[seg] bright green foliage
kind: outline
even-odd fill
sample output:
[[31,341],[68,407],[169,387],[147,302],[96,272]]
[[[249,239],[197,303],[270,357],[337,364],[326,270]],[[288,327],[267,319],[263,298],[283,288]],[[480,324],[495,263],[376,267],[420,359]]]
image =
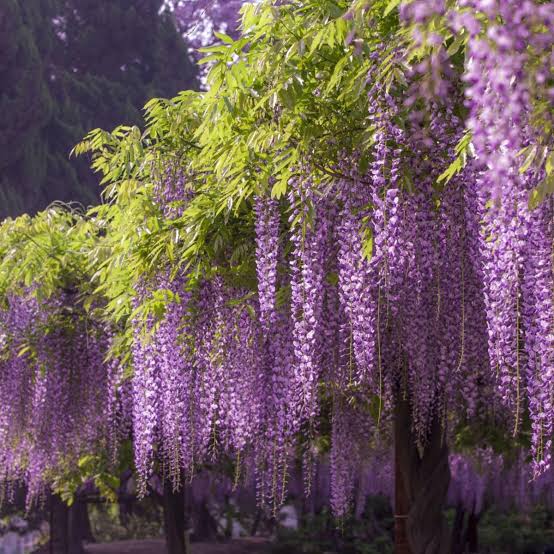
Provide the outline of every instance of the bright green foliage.
[[59,289],[75,291],[85,294],[89,291],[90,284],[89,277],[86,273],[89,252],[97,240],[98,228],[96,222],[67,206],[57,204],[34,217],[24,215],[14,220],[8,219],[0,225],[0,289],[3,298],[7,292],[17,292],[29,288],[39,297],[46,298]]
[[[349,178],[341,172],[340,161],[344,152],[356,152],[362,173],[371,161],[376,124],[370,116],[369,104],[385,102],[380,96],[372,97],[373,84],[380,83],[393,95],[406,93],[408,67],[437,53],[438,47],[434,41],[413,42],[412,27],[399,24],[397,1],[379,0],[369,3],[359,0],[310,0],[279,5],[270,1],[243,6],[242,36],[236,41],[220,33],[220,44],[204,49],[205,61],[212,63],[208,76],[209,89],[206,93],[184,92],[171,100],[153,99],[146,105],[144,132],[137,127],[118,127],[112,133],[95,129],[75,149],[76,154],[93,153],[93,168],[102,174],[106,203],[92,212],[103,227],[103,235],[90,257],[98,287],[95,292],[106,297],[111,314],[119,321],[130,316],[135,285],[151,271],[167,264],[177,271],[187,267],[193,277],[221,270],[247,283],[253,281],[251,203],[255,194],[270,194],[277,199],[287,194],[289,179],[308,171],[313,181],[322,187],[339,178]],[[181,215],[167,219],[153,200],[153,190],[167,167],[178,167],[194,195]],[[462,71],[468,34],[453,35],[444,17],[434,16],[419,30],[425,38],[432,32],[442,36],[455,71]],[[448,181],[462,170],[472,152],[469,131],[459,142],[454,159],[444,158],[444,171],[437,183],[437,191],[448,185]],[[160,311],[160,300],[144,300],[134,314]],[[415,106],[403,106],[397,116],[397,125],[405,125],[409,111],[421,107],[421,98]],[[548,177],[530,201],[538,201],[548,193],[551,182]],[[410,187],[410,166],[407,161],[402,169],[406,187]],[[462,117],[466,116],[461,95],[453,109]],[[365,251],[372,252],[371,234],[364,237]]]
[[120,446],[118,462],[114,464],[113,460],[108,459],[104,453],[87,454],[82,457],[75,464],[75,460],[68,460],[66,469],[53,480],[53,491],[61,497],[70,507],[75,499],[75,495],[82,486],[92,481],[97,488],[100,496],[112,503],[117,503],[118,491],[120,484],[120,476],[126,469],[133,467],[132,454],[132,446],[129,440]]
[[[105,202],[76,223],[70,212],[55,210],[40,215],[34,222],[26,218],[4,224],[0,243],[7,254],[0,268],[3,289],[40,282],[39,290],[51,291],[63,281],[77,280],[76,275],[86,276],[87,303],[107,303],[109,316],[123,325],[130,315],[161,314],[167,298],[159,295],[133,307],[136,287],[147,274],[169,265],[175,273],[187,268],[192,279],[218,271],[246,286],[254,285],[252,199],[255,194],[270,194],[277,199],[287,194],[289,179],[306,170],[321,188],[343,176],[339,163],[344,152],[357,152],[361,171],[370,163],[376,122],[369,116],[369,104],[383,102],[382,97],[371,97],[372,85],[380,82],[392,94],[402,94],[407,88],[406,72],[409,65],[436,53],[436,42],[424,40],[416,46],[412,39],[412,27],[400,25],[396,0],[377,0],[370,3],[360,0],[310,0],[279,5],[270,1],[243,6],[242,36],[236,41],[219,33],[219,44],[205,49],[205,61],[212,64],[208,75],[209,89],[205,93],[186,91],[169,100],[153,99],[145,106],[145,130],[124,124],[111,132],[96,129],[74,148],[74,154],[93,154],[92,167],[101,174]],[[193,195],[183,212],[168,218],[154,199],[154,190],[168,168],[178,169]],[[467,37],[463,32],[454,37],[444,18],[436,16],[420,30],[424,37],[433,32],[442,36],[455,70],[462,68]],[[530,198],[534,204],[552,191],[552,153],[539,144],[522,153],[522,171],[544,165],[548,176]],[[444,171],[437,184],[438,191],[463,168],[472,151],[469,132],[459,142],[454,160],[444,158]],[[66,245],[66,235],[83,242],[59,254],[57,243]],[[407,188],[410,184],[410,168],[407,162],[402,170]],[[397,125],[402,125],[411,106],[399,111]],[[371,233],[364,236],[366,254],[372,251]],[[123,335],[119,348],[127,350],[129,335]],[[88,59],[84,43],[76,61]],[[454,109],[464,116],[462,97]],[[24,246],[15,253],[8,249],[21,241]],[[77,49],[79,38],[77,32],[69,38]],[[83,2],[84,14],[92,7]],[[117,71],[110,64],[105,71]]]
[[[247,281],[254,267],[244,259],[252,255],[251,226],[246,216],[253,194],[269,193],[278,198],[286,194],[289,179],[307,167],[322,186],[341,175],[337,165],[343,151],[360,150],[360,163],[367,165],[374,129],[368,114],[368,75],[371,52],[376,52],[383,61],[375,78],[390,83],[404,81],[403,68],[391,55],[396,43],[407,39],[399,30],[396,12],[383,17],[387,2],[374,2],[369,8],[362,3],[314,1],[277,7],[270,2],[243,7],[243,35],[237,42],[221,35],[221,44],[204,50],[213,65],[208,76],[210,86],[207,93],[186,92],[171,100],[153,100],[146,105],[146,130],[141,133],[138,128],[120,127],[113,132],[93,131],[75,149],[75,153],[93,152],[93,167],[102,173],[107,203],[93,211],[107,226],[106,239],[100,241],[97,252],[110,253],[96,273],[100,285],[98,291],[107,296],[116,319],[130,314],[133,285],[143,274],[169,260],[174,268],[190,267],[194,276],[212,269],[222,257],[233,260],[231,272]],[[196,194],[181,217],[165,219],[151,199],[153,188],[166,165],[176,165],[183,171],[187,184]],[[250,241],[250,252],[243,247]]]

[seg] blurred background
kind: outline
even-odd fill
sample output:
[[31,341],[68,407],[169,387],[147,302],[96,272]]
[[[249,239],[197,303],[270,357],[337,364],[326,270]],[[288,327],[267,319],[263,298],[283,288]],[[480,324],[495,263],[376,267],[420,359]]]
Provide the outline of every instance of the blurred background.
[[86,206],[99,200],[98,180],[88,166],[88,159],[69,158],[70,149],[90,130],[99,127],[110,129],[119,124],[140,124],[142,107],[151,97],[170,97],[185,89],[198,89],[202,83],[194,62],[198,47],[210,41],[215,29],[234,31],[241,1],[185,0],[170,2],[162,0],[0,0],[0,218],[41,210],[54,200],[80,202]]

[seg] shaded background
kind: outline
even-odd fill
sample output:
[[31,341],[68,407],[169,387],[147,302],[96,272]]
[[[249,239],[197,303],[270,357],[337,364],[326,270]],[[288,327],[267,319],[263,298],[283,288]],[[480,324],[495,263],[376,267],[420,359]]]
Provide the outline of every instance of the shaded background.
[[180,90],[198,87],[197,73],[188,46],[174,12],[167,11],[162,0],[0,0],[0,218],[41,210],[54,200],[81,202],[87,206],[98,201],[99,193],[98,180],[89,168],[87,159],[69,159],[70,149],[90,130],[97,127],[110,129],[119,124],[140,124],[142,106],[150,97],[175,95]]

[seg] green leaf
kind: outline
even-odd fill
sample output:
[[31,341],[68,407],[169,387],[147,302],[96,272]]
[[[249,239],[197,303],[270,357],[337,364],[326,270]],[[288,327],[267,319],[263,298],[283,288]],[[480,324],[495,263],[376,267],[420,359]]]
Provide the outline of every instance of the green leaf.
[[360,175],[364,175],[367,173],[369,166],[370,160],[369,156],[365,155],[362,155],[359,159],[358,166],[358,170],[360,174]]
[[370,261],[373,255],[373,246],[374,242],[373,237],[373,233],[370,227],[364,228],[363,239],[363,256],[366,260]]
[[465,168],[467,161],[467,156],[470,149],[472,136],[470,132],[466,132],[457,145],[455,149],[457,156],[442,174],[437,179],[437,183],[447,183],[456,175]]
[[318,31],[313,40],[310,47],[309,53],[312,54],[315,52],[323,40],[325,36],[326,32],[326,28],[323,28]]
[[383,401],[381,397],[377,395],[373,395],[370,401],[369,407],[369,411],[371,416],[376,424],[379,424],[383,407]]
[[220,59],[220,56],[216,54],[214,54],[202,58],[199,60],[197,62],[198,65],[202,65]]
[[92,466],[96,460],[96,457],[92,455],[86,455],[82,457],[81,457],[78,462],[78,466],[80,469],[84,469],[92,467]]
[[402,0],[390,0],[383,13],[385,17],[387,16],[401,4]]
[[234,40],[228,35],[222,32],[216,31],[214,31],[214,35],[223,42],[230,45],[234,43]]
[[271,192],[271,197],[277,199],[281,198],[284,194],[286,194],[287,189],[287,185],[288,177],[287,179],[281,178],[273,185]]
[[547,175],[551,175],[554,171],[554,151],[551,151],[548,155],[546,159],[545,168]]
[[292,87],[286,87],[288,88],[283,88],[279,91],[278,95],[283,105],[288,109],[294,108],[296,101],[295,93]]
[[460,49],[466,42],[467,40],[467,36],[461,33],[456,36],[456,37],[450,45],[447,50],[447,54],[450,58],[451,57],[457,53]]
[[332,272],[327,274],[326,279],[326,280],[329,284],[333,286],[337,286],[339,281],[339,277],[337,272]]
[[527,153],[523,164],[519,169],[520,174],[524,173],[529,169],[533,162],[537,153],[537,147],[538,146],[534,145],[526,148],[521,153]]
[[326,89],[327,93],[331,92],[340,82],[344,74],[344,69],[351,60],[350,53],[339,60],[335,66],[333,73],[330,78]]
[[19,349],[18,354],[19,357],[21,357],[25,355],[26,353],[30,352],[32,348],[31,345],[28,344]]
[[530,193],[528,201],[529,207],[532,210],[536,208],[550,195],[554,194],[554,174],[547,175]]
[[116,490],[120,485],[120,480],[118,477],[108,473],[103,473],[100,477],[103,484],[114,490]]

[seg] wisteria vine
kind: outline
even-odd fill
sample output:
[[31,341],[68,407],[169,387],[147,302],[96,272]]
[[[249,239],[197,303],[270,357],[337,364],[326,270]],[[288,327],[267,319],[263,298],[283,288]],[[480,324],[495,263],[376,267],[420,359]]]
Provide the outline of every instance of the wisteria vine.
[[[286,495],[291,467],[299,458],[304,462],[305,486],[310,490],[318,457],[330,463],[330,501],[336,515],[343,516],[356,504],[356,483],[367,483],[368,458],[378,433],[389,434],[396,401],[408,399],[418,450],[424,452],[436,421],[448,439],[467,421],[500,428],[515,441],[530,435],[532,462],[511,465],[520,478],[534,478],[538,491],[551,477],[554,423],[554,203],[551,196],[535,207],[528,200],[550,170],[541,164],[522,168],[521,151],[533,147],[540,134],[533,119],[540,83],[548,81],[554,14],[552,3],[503,0],[465,0],[453,11],[442,0],[402,2],[400,19],[415,35],[415,45],[432,53],[417,63],[400,51],[391,53],[392,61],[409,66],[405,82],[386,84],[375,79],[379,59],[371,53],[365,92],[370,104],[363,123],[372,131],[366,160],[357,146],[323,173],[317,160],[301,159],[286,184],[286,194],[271,194],[274,178],[259,183],[225,221],[210,213],[220,226],[239,227],[249,246],[239,268],[251,277],[237,284],[231,247],[222,254],[208,235],[206,251],[216,252],[202,275],[167,258],[163,267],[146,268],[132,290],[134,314],[124,322],[130,331],[130,384],[124,386],[122,366],[105,358],[119,328],[90,317],[80,300],[66,291],[45,301],[26,293],[7,297],[0,314],[0,430],[0,480],[25,480],[33,497],[73,460],[97,448],[115,449],[113,436],[128,431],[132,437],[140,494],[146,493],[149,476],[158,471],[178,486],[208,464],[231,460],[238,481],[244,469],[254,467],[258,502],[276,510]],[[194,239],[182,239],[179,223],[199,193],[171,159],[150,190],[149,208],[171,231],[172,246],[182,240],[190,250]],[[452,458],[453,499],[479,512],[492,485],[466,458]],[[428,23],[442,22],[454,41],[458,35],[467,40],[466,59],[455,68],[440,35],[426,32]],[[163,295],[164,307],[141,320],[139,307]],[[484,468],[506,462],[487,450],[478,453]],[[463,144],[464,158],[446,180],[443,173]]]

